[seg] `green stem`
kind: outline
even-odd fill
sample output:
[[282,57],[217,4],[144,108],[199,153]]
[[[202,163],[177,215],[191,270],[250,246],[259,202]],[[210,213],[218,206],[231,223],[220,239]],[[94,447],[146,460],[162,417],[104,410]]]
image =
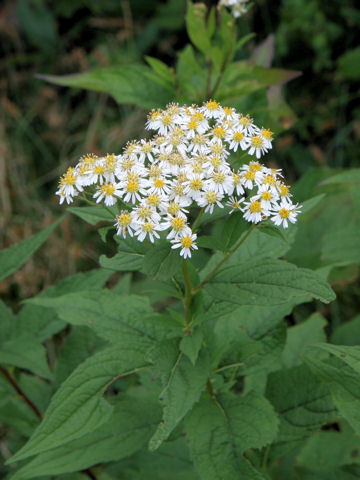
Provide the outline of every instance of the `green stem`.
[[199,225],[201,219],[203,215],[205,209],[203,208],[202,208],[199,213],[194,222],[192,226],[192,231],[195,233]]
[[184,279],[185,287],[185,294],[184,301],[185,313],[186,333],[188,334],[191,332],[190,327],[191,320],[190,309],[190,305],[192,298],[192,291],[193,289],[190,274],[188,268],[187,262],[188,261],[184,260],[182,266],[182,271]]
[[210,92],[208,96],[209,99],[213,97],[215,94],[220,84],[224,74],[231,55],[233,44],[231,43],[228,50],[225,58],[221,66],[219,74],[217,78],[214,86]]
[[253,224],[243,237],[242,237],[232,250],[229,251],[227,255],[225,255],[223,259],[205,278],[201,283],[194,288],[192,292],[193,294],[197,292],[199,290],[215,275],[220,268],[237,250],[245,241],[256,227],[257,226]]
[[266,448],[264,454],[261,467],[262,470],[266,470],[267,466],[268,459],[270,450],[270,443]]
[[[88,204],[92,206],[94,206],[98,205],[97,203],[89,200],[88,199],[85,195],[84,192],[81,196],[80,194],[80,198]],[[112,217],[116,218],[116,214],[113,213],[106,205],[102,204],[101,205]]]

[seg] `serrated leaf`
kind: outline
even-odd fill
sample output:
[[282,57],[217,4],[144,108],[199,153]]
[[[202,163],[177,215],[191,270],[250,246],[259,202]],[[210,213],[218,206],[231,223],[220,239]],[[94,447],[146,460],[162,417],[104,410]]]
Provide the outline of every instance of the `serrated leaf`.
[[171,248],[171,245],[168,241],[164,240],[162,241],[158,241],[152,248],[147,251],[143,260],[142,270],[146,275],[163,280],[170,278],[180,271],[183,260],[178,251]]
[[81,364],[67,379],[55,394],[46,412],[43,420],[30,439],[8,462],[11,463],[54,448],[81,437],[99,427],[109,419],[113,409],[111,405],[103,398],[103,394],[108,385],[117,377],[131,374],[148,365],[144,359],[144,350],[124,345],[121,349],[117,347],[110,347],[94,355]]
[[37,234],[10,247],[0,251],[0,280],[4,279],[22,266],[25,262],[45,241],[52,232],[63,219],[65,217],[61,217],[51,225]]
[[[68,207],[66,211],[69,211],[83,220],[92,225],[96,225],[99,221],[108,221],[114,223],[114,216],[110,214],[108,210],[107,210],[101,206],[88,206],[86,207]],[[114,214],[116,213],[114,209]]]
[[240,264],[221,267],[218,272],[203,288],[216,300],[242,305],[276,305],[289,302],[294,299],[308,295],[327,303],[334,299],[335,295],[330,287],[321,277],[311,270],[299,268],[284,261],[268,259],[256,259]]
[[324,329],[327,324],[326,319],[321,315],[316,313],[311,316],[304,322],[298,325],[288,328],[287,333],[287,339],[285,347],[281,357],[284,368],[287,368],[295,366],[301,363],[301,355],[306,350],[309,345],[326,340]]
[[146,351],[155,341],[178,336],[182,333],[181,328],[177,323],[166,316],[154,313],[146,297],[135,295],[119,295],[109,290],[103,289],[95,295],[91,292],[80,292],[53,298],[35,298],[27,301],[39,305],[54,308],[61,319],[66,322],[75,325],[87,326],[92,329],[102,338],[122,348],[128,344],[137,345]]
[[268,444],[275,438],[278,424],[277,416],[269,402],[263,397],[252,392],[245,396],[239,397],[232,394],[220,395],[214,398],[203,397],[186,419],[186,432],[189,439],[191,455],[195,465],[201,477],[207,480],[220,480],[239,479],[259,480],[265,478],[244,458],[243,453],[250,448],[260,448]]
[[163,107],[173,99],[174,92],[170,87],[166,88],[161,84],[157,82],[150,68],[143,65],[123,65],[121,66],[115,66],[78,74],[60,76],[50,75],[38,75],[38,77],[51,83],[64,86],[75,87],[107,93],[113,96],[117,102],[122,103],[134,104],[147,109]]
[[316,376],[304,365],[282,370],[272,373],[268,377],[266,392],[266,396],[279,414],[280,420],[279,433],[271,449],[271,458],[277,458],[283,455],[290,450],[311,433],[327,422],[332,421],[337,417],[338,413],[333,403],[327,387],[319,382]]
[[18,471],[12,476],[12,480],[24,480],[45,475],[55,475],[82,470],[99,463],[114,461],[130,456],[145,446],[156,424],[161,418],[161,411],[159,405],[148,399],[132,398],[124,398],[118,401],[108,422],[92,433],[45,453],[41,453]]
[[193,365],[195,365],[204,339],[202,331],[198,327],[198,329],[183,337],[180,343],[180,350],[189,358]]
[[194,366],[183,353],[179,351],[177,343],[173,342],[168,342],[156,347],[151,356],[151,360],[155,364],[155,368],[162,372],[164,387],[159,399],[164,403],[163,419],[150,441],[149,446],[150,450],[156,450],[161,444],[165,440],[193,406],[199,399],[201,394],[204,389],[210,373],[210,366],[207,352],[204,349],[200,354]]

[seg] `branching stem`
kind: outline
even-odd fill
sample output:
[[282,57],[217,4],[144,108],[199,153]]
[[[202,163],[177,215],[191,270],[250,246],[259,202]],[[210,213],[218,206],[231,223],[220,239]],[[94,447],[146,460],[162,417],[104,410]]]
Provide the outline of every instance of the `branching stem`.
[[186,331],[189,335],[190,331],[191,316],[190,313],[190,306],[192,298],[192,289],[193,291],[192,283],[186,260],[184,260],[182,266],[182,271],[184,279],[185,287],[184,305],[185,309],[185,317]]

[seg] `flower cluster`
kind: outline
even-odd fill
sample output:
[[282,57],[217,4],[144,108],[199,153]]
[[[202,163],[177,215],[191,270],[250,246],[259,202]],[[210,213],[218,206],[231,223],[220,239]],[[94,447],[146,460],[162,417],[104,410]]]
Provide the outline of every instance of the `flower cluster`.
[[218,5],[220,7],[224,6],[229,8],[234,18],[238,18],[244,14],[248,11],[248,5],[247,5],[249,0],[219,0]]
[[[212,99],[200,106],[182,106],[170,103],[165,110],[153,110],[148,117],[146,128],[157,132],[152,138],[129,142],[121,155],[112,154],[100,157],[91,154],[82,157],[75,168],[71,168],[62,176],[57,194],[61,202],[71,203],[78,194],[93,185],[91,195],[98,203],[102,202],[108,207],[118,204],[119,209],[115,224],[119,235],[135,236],[141,242],[147,239],[153,242],[163,231],[167,231],[166,237],[172,244],[172,248],[180,248],[180,254],[185,258],[191,256],[191,251],[196,248],[196,233],[192,231],[189,221],[189,210],[193,207],[199,207],[212,214],[215,208],[231,207],[230,213],[241,210],[246,220],[255,223],[268,219],[286,228],[289,222],[294,223],[300,208],[292,203],[289,188],[283,183],[281,171],[264,166],[257,160],[272,147],[272,131],[256,126],[251,118],[238,113],[234,108],[224,107]],[[247,152],[253,159],[236,170],[232,169],[229,163],[230,151],[235,152],[239,151]]]

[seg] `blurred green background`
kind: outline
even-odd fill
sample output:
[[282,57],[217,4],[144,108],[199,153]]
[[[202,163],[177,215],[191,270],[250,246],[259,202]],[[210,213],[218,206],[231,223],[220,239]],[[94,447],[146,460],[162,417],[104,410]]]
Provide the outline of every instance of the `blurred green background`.
[[[104,153],[119,152],[128,139],[142,137],[146,112],[140,108],[116,103],[109,95],[81,90],[53,86],[36,77],[37,73],[59,75],[83,72],[94,68],[143,62],[144,54],[159,58],[170,66],[175,65],[178,51],[189,41],[185,29],[186,2],[182,0],[56,0],[7,0],[0,4],[0,211],[0,247],[4,248],[25,238],[51,223],[62,211],[53,195],[59,176],[85,152]],[[360,13],[354,0],[284,0],[277,2],[266,0],[254,0],[252,9],[237,24],[240,34],[256,33],[243,52],[243,58],[250,57],[256,46],[267,40],[270,53],[268,61],[272,66],[301,71],[302,75],[288,83],[283,90],[286,100],[296,116],[283,122],[283,131],[277,136],[271,161],[283,169],[289,182],[294,183],[312,167],[331,168],[359,167],[360,110],[356,102],[359,92],[360,50],[356,42],[356,34],[360,24]],[[94,229],[68,216],[51,240],[19,271],[0,284],[0,293],[13,306],[21,299],[34,295],[41,289],[74,272],[96,267],[103,244]],[[358,272],[357,267],[351,277],[351,288],[355,288]],[[206,1],[210,7],[218,2]]]

